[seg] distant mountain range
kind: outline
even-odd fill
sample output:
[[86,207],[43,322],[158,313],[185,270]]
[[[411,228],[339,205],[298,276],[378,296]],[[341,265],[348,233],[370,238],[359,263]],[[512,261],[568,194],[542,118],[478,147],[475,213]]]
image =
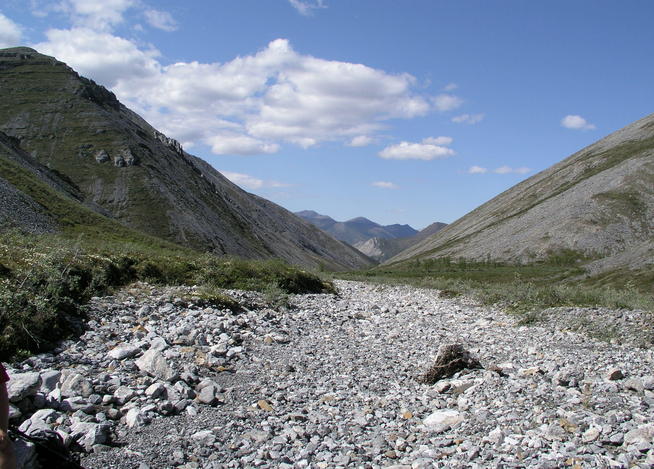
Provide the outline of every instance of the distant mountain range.
[[385,239],[391,239],[412,236],[419,232],[407,224],[403,225],[397,224],[383,226],[363,217],[359,217],[343,222],[339,222],[326,215],[323,215],[311,210],[307,210],[294,213],[309,222],[338,239],[352,245],[375,237]]
[[294,213],[337,238],[350,244],[369,257],[379,262],[386,260],[412,245],[443,228],[446,224],[438,222],[434,223],[419,232],[408,225],[395,224],[383,226],[363,217],[359,217],[343,222],[339,222],[330,217],[311,210],[306,210]]
[[37,201],[43,194],[34,194],[31,188],[46,185],[66,200],[65,206],[74,211],[85,209],[97,214],[87,219],[102,226],[122,226],[195,249],[253,259],[280,258],[297,265],[340,269],[365,268],[373,263],[355,249],[338,241],[274,203],[245,192],[228,180],[206,162],[186,152],[178,142],[164,135],[118,101],[113,93],[78,74],[65,64],[28,48],[0,49],[0,133],[0,158],[6,171],[0,172],[0,190],[6,197],[0,210],[0,227],[16,226],[33,231],[60,231],[70,221],[64,213],[56,213]]
[[413,260],[446,257],[482,260],[489,259],[518,263],[542,260],[562,252],[583,257],[589,275],[612,275],[631,276],[630,271],[639,271],[652,281],[654,269],[654,113],[602,139],[515,186],[482,205],[437,233],[410,247],[389,260],[388,264],[405,264]]

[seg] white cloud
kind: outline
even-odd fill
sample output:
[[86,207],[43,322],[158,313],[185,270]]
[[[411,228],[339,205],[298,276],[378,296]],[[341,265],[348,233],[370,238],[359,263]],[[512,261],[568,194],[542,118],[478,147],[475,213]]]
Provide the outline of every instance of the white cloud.
[[208,137],[205,142],[210,145],[213,153],[218,154],[227,154],[252,155],[266,153],[266,154],[275,153],[279,150],[279,145],[273,143],[269,143],[261,141],[245,135],[232,135],[225,134]]
[[355,147],[362,147],[367,146],[373,143],[374,139],[368,136],[362,135],[360,135],[353,138],[352,139],[348,144],[348,146]]
[[471,167],[467,170],[468,175],[469,174],[484,174],[488,172],[488,169],[483,167],[477,166],[476,165]]
[[[490,172],[497,174],[524,174],[528,173],[532,171],[532,169],[526,167],[522,167],[514,168],[505,165],[495,169]],[[485,174],[489,173],[489,169],[484,167],[476,166],[476,165],[469,168],[465,173],[472,174]]]
[[124,21],[124,12],[129,9],[137,5],[138,0],[62,0],[58,5],[58,9],[69,15],[74,25],[92,30],[108,31]]
[[314,10],[327,7],[324,3],[324,0],[315,0],[315,3],[313,3],[309,0],[289,0],[291,6],[295,8],[301,15],[306,16],[311,16]]
[[486,114],[480,113],[476,114],[462,114],[454,117],[450,120],[455,123],[463,123],[471,125],[481,122],[484,118]]
[[445,146],[451,144],[452,140],[450,137],[430,137],[425,139],[420,143],[413,143],[404,141],[397,144],[386,147],[378,154],[381,158],[388,159],[397,159],[401,160],[410,159],[430,160],[446,158],[455,154],[454,150]]
[[[286,39],[275,39],[260,51],[222,63],[180,62],[164,66],[159,61],[160,54],[154,47],[141,45],[108,32],[106,28],[121,21],[123,13],[133,0],[108,0],[112,8],[101,14],[94,8],[81,9],[82,0],[66,0],[69,9],[105,24],[105,29],[93,30],[88,28],[52,29],[46,32],[47,40],[33,47],[65,62],[82,74],[110,88],[122,102],[142,115],[155,126],[188,146],[199,143],[207,144],[217,153],[251,154],[255,152],[274,153],[283,142],[306,148],[328,141],[339,141],[345,144],[364,144],[366,136],[372,142],[378,132],[386,128],[386,122],[397,118],[408,119],[424,115],[436,108],[446,110],[461,100],[448,94],[433,98],[417,91],[419,87],[415,78],[407,73],[393,74],[361,64],[322,59],[297,53]],[[89,0],[90,5],[97,5],[99,0]]]
[[264,188],[279,188],[288,187],[291,185],[273,181],[267,181],[246,174],[227,171],[219,171],[228,179],[239,186],[241,186],[253,190]]
[[20,26],[7,17],[0,13],[0,48],[4,48],[17,46],[21,44],[22,34],[22,30]]
[[448,83],[443,89],[443,90],[449,92],[458,89],[458,84],[454,83]]
[[570,129],[579,130],[592,130],[596,128],[594,124],[587,122],[586,119],[578,115],[566,115],[561,121],[561,125],[566,128]]
[[428,137],[424,139],[423,139],[422,143],[424,144],[439,145],[449,145],[453,142],[453,138],[445,136],[440,136],[438,137]]
[[448,94],[441,94],[432,98],[432,101],[435,108],[440,111],[449,111],[460,107],[464,100],[454,95]]
[[525,174],[531,171],[533,171],[529,168],[525,167],[514,168],[507,166],[501,166],[492,171],[497,174]]
[[394,183],[385,181],[377,181],[370,184],[372,185],[372,186],[383,189],[397,189],[400,187]]
[[[108,87],[118,86],[122,83],[129,82],[129,86],[133,86],[140,80],[149,78],[156,79],[160,73],[160,66],[156,59],[159,54],[157,49],[141,50],[132,42],[105,32],[99,32],[84,28],[75,28],[67,30],[53,29],[46,31],[47,42],[33,45],[39,52],[53,56],[65,62],[74,68],[81,74],[92,78]],[[148,88],[141,83],[140,87]]]
[[156,28],[164,31],[171,32],[177,30],[178,28],[177,22],[175,20],[169,12],[161,11],[153,9],[149,9],[144,12],[147,23]]

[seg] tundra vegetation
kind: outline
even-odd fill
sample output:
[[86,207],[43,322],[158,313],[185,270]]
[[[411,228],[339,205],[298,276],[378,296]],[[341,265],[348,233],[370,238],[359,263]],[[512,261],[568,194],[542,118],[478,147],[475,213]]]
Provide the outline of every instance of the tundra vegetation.
[[572,306],[605,307],[615,309],[636,309],[654,312],[654,274],[651,270],[606,272],[596,276],[589,276],[583,264],[591,260],[582,253],[572,250],[562,250],[551,254],[543,261],[521,264],[513,264],[490,260],[476,261],[448,258],[416,260],[396,266],[382,266],[366,271],[339,273],[339,277],[344,279],[406,284],[440,290],[442,296],[451,296],[467,295],[485,305],[497,305],[509,312],[523,315],[526,322],[537,320],[539,312],[546,308]]

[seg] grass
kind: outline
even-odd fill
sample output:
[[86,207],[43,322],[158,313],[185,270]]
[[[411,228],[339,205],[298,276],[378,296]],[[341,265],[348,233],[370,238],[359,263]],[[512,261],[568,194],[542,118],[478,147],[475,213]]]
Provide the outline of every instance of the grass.
[[138,281],[164,285],[199,285],[199,299],[206,303],[236,309],[235,301],[222,293],[219,289],[234,288],[260,291],[267,295],[273,292],[278,299],[290,293],[311,293],[334,292],[334,286],[314,274],[287,265],[280,261],[250,261],[220,257],[167,245],[151,245],[134,241],[105,240],[100,238],[84,237],[74,241],[62,235],[28,235],[15,231],[0,233],[0,360],[5,361],[14,357],[49,350],[60,340],[80,332],[85,313],[84,305],[91,297],[108,293],[114,288]]
[[[612,281],[612,277],[578,279],[584,275],[583,263],[588,259],[571,249],[553,253],[544,261],[521,265],[515,265],[489,261],[485,262],[476,262],[446,258],[417,261],[402,266],[339,274],[339,278],[390,283],[400,283],[440,290],[443,297],[469,296],[485,305],[497,305],[509,312],[521,315],[523,324],[538,321],[539,312],[547,308],[565,306],[600,306],[615,309],[635,309],[654,311],[654,292],[652,288],[654,274],[641,273],[643,277],[618,275]],[[643,282],[620,283],[617,279],[636,278]]]

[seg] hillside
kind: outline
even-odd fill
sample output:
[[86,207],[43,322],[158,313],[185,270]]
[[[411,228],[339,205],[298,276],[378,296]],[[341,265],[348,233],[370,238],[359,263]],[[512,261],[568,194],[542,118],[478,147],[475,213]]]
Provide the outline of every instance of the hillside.
[[443,229],[447,224],[435,222],[412,236],[392,239],[386,239],[377,237],[361,242],[354,244],[354,247],[369,257],[379,262],[383,262],[387,260],[413,245]]
[[408,225],[403,225],[397,224],[382,226],[364,217],[359,217],[343,222],[339,222],[326,215],[322,215],[310,210],[306,210],[294,213],[298,216],[309,222],[338,239],[352,245],[367,241],[372,238],[391,239],[413,236],[419,232]]
[[[4,92],[0,104],[0,129],[41,165],[62,176],[81,203],[129,227],[191,248],[256,259],[277,257],[291,263],[314,268],[320,266],[337,269],[364,268],[371,262],[354,249],[339,242],[275,204],[243,191],[202,160],[186,152],[178,142],[165,136],[119,102],[111,92],[78,74],[63,63],[28,48],[0,49],[0,88]],[[24,206],[28,203],[13,188],[11,198]],[[54,226],[43,212],[42,228]]]
[[654,113],[612,134],[572,155],[559,163],[524,181],[492,199],[432,236],[406,250],[389,260],[387,264],[402,264],[409,260],[447,257],[524,263],[544,259],[561,252],[588,260],[586,266],[590,274],[604,273],[618,269],[651,269],[654,249]]

